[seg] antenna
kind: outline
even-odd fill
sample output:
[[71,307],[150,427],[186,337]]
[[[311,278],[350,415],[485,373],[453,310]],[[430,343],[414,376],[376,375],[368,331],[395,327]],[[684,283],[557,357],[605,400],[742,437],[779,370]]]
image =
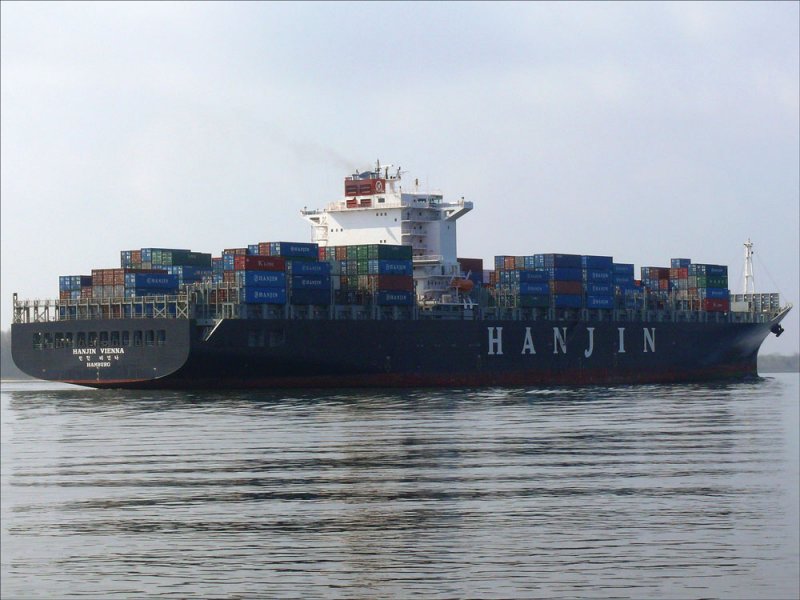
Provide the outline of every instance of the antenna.
[[746,294],[750,293],[755,294],[755,287],[753,269],[753,253],[754,255],[753,247],[754,245],[748,237],[748,241],[744,243],[745,251],[744,280],[744,286],[743,293]]

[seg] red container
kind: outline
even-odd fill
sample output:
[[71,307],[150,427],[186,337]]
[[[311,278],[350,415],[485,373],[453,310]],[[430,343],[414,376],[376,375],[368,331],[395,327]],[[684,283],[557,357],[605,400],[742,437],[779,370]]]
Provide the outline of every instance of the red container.
[[258,244],[258,255],[265,256],[269,256],[270,254],[270,246],[269,242],[262,242]]
[[400,291],[413,291],[413,277],[400,275],[368,275],[371,290]]
[[703,310],[707,312],[728,312],[730,308],[730,304],[729,299],[707,299],[702,300],[701,305]]
[[515,257],[513,256],[504,256],[503,261],[504,270],[505,269],[511,270],[515,269]]
[[335,256],[336,260],[347,260],[347,246],[335,246]]
[[281,271],[285,270],[285,259],[281,257],[264,256],[260,255],[236,255],[234,258],[234,270],[238,271],[249,270],[272,271]]
[[550,284],[550,291],[555,294],[578,295],[583,294],[583,284],[579,281],[552,281]]
[[688,268],[670,268],[670,279],[688,279]]
[[483,274],[483,259],[467,258],[457,258],[458,262],[460,266],[461,270],[464,274],[470,273],[475,274]]
[[80,297],[83,299],[91,299],[93,296],[92,287],[82,287]]
[[59,300],[63,301],[70,300],[71,298],[71,291],[62,291],[60,292],[59,293]]
[[234,271],[224,271],[223,274],[223,282],[226,283],[236,283],[236,272]]

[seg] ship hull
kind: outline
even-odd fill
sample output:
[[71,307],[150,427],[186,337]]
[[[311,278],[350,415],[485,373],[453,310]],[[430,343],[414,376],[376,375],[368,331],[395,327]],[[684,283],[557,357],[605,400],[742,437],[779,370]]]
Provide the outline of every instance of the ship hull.
[[[595,385],[725,380],[757,377],[757,353],[774,323],[682,322],[423,320],[223,320],[212,330],[189,320],[169,319],[102,320],[20,324],[12,325],[12,354],[17,366],[32,377],[95,387],[181,389],[404,387],[453,387]],[[133,339],[135,331],[144,332],[142,345],[75,348],[79,332],[107,332],[111,339]],[[50,333],[53,339],[67,331],[72,334],[72,346],[33,345],[34,335]]]

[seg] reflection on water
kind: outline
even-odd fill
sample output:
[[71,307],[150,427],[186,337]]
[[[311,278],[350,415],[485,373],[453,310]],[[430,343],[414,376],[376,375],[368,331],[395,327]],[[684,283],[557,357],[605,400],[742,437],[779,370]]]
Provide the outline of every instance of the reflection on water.
[[3,597],[86,595],[326,597],[375,597],[421,595],[428,597],[793,597],[798,591],[797,376],[787,375],[744,384],[532,389],[220,393],[93,390],[37,383],[3,384]]

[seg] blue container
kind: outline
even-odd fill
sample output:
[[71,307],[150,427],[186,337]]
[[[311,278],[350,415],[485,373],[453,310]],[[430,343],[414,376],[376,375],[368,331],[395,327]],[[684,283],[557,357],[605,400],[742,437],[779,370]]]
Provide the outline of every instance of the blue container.
[[543,257],[545,267],[550,268],[573,268],[582,269],[582,260],[580,255],[564,254],[544,254]]
[[288,271],[293,275],[330,275],[331,269],[330,263],[317,261],[313,262],[296,260],[288,261]]
[[292,289],[290,295],[290,303],[298,305],[329,305],[331,302],[331,294],[330,289]]
[[730,293],[729,289],[717,288],[699,288],[698,293],[700,299],[724,299],[726,300],[730,298]]
[[583,280],[587,282],[598,283],[611,283],[613,279],[613,272],[610,270],[590,270],[588,269],[583,272]]
[[251,244],[247,246],[247,251],[248,255],[258,255],[259,253],[259,245],[257,244]]
[[177,275],[167,274],[128,273],[124,277],[125,288],[142,288],[168,290],[176,290],[178,286],[178,279]]
[[583,303],[583,299],[581,295],[571,295],[561,294],[561,295],[552,295],[553,305],[557,308],[580,308]]
[[612,285],[607,283],[587,283],[585,287],[587,295],[596,295],[600,296],[607,295],[613,295],[614,289]]
[[613,284],[621,286],[634,286],[634,275],[623,275],[615,274],[613,280]]
[[285,288],[277,287],[244,287],[240,289],[240,301],[246,303],[269,304],[285,304],[287,295]]
[[671,268],[688,268],[691,263],[691,259],[681,258],[672,258],[671,261]]
[[414,302],[414,293],[409,291],[389,291],[383,290],[377,292],[375,296],[376,304],[384,306],[411,306]]
[[727,266],[723,265],[706,265],[706,275],[714,277],[724,276],[728,276],[728,270]]
[[547,283],[550,279],[550,274],[547,270],[531,270],[517,271],[518,275],[518,281],[521,283]]
[[236,271],[236,277],[237,283],[241,286],[250,287],[269,288],[278,287],[285,288],[287,279],[285,272],[279,271],[251,271]]
[[586,307],[590,309],[609,309],[614,307],[614,297],[609,295],[588,295],[587,298],[587,302]]
[[288,242],[270,242],[270,255],[275,256],[280,256],[292,258],[304,258],[317,260],[318,256],[318,244],[314,243]]
[[313,289],[329,291],[331,287],[331,280],[330,275],[293,275],[290,280],[292,290],[305,289]]
[[613,263],[612,269],[615,275],[629,276],[633,278],[635,273],[634,264],[622,263]]
[[581,257],[582,266],[584,269],[607,270],[612,270],[613,258],[609,256],[598,256],[586,255]]
[[583,270],[579,267],[575,268],[573,267],[557,267],[550,270],[550,279],[556,281],[583,281]]
[[547,283],[533,283],[521,282],[519,285],[519,295],[539,295],[548,294],[550,290],[550,285]]

